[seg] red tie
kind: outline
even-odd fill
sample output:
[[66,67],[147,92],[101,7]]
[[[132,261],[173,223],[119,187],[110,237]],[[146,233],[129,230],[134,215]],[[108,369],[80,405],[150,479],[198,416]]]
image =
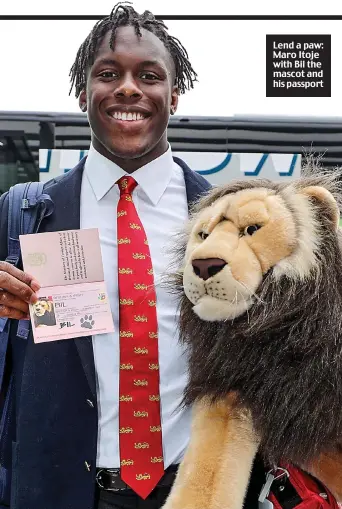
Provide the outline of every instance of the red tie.
[[117,212],[119,306],[120,339],[119,424],[121,478],[138,494],[144,499],[150,494],[164,473],[160,411],[159,378],[158,345],[158,326],[156,308],[156,297],[151,257],[145,232],[132,199],[132,193],[137,184],[132,177],[123,177],[118,182],[120,193]]

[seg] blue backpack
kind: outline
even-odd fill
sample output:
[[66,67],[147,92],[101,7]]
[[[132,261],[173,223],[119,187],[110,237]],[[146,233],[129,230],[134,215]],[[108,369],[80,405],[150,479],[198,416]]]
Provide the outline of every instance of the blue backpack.
[[[17,326],[17,336],[25,340],[29,337],[30,320],[22,320],[18,321],[4,318],[0,318],[0,393],[3,402],[0,420],[0,508],[5,507],[1,504],[10,505],[11,479],[12,455],[12,441],[15,431],[14,405],[13,376],[10,366],[6,366],[6,361],[11,327]],[[8,249],[6,261],[17,267],[21,259],[19,235],[37,233],[42,220],[53,212],[53,203],[49,195],[44,192],[44,184],[40,182],[17,184],[10,189],[6,198],[8,202]]]

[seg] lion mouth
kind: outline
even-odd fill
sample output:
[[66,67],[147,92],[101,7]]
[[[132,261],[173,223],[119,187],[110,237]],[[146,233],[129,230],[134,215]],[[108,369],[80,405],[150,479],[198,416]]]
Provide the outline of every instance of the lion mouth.
[[231,320],[243,314],[250,308],[254,301],[253,296],[253,292],[245,285],[236,280],[232,275],[230,271],[226,271],[225,278],[222,274],[213,276],[205,281],[199,277],[191,270],[185,269],[183,276],[183,283],[184,293],[193,305],[193,310],[202,320],[209,321],[216,321]]
[[199,318],[205,321],[221,321],[232,320],[242,315],[251,307],[254,302],[252,298],[236,300],[233,301],[225,300],[205,294],[193,305],[193,311],[197,314]]

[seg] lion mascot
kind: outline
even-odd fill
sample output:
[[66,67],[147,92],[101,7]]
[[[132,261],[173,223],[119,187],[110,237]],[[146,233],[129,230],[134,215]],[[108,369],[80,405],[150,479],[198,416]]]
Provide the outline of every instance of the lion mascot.
[[56,321],[53,304],[50,299],[46,299],[45,297],[40,297],[37,302],[33,306],[33,314],[35,327],[56,326]]
[[193,405],[192,429],[189,445],[164,509],[242,509],[254,459],[258,451],[269,468],[279,465],[296,466],[322,483],[338,501],[342,501],[342,258],[339,226],[341,187],[340,178],[335,174],[307,169],[300,179],[288,183],[260,179],[237,181],[213,189],[195,205],[188,225],[176,243],[178,270],[168,283],[180,298],[180,339],[187,345],[189,357],[189,378],[184,397],[184,405]]

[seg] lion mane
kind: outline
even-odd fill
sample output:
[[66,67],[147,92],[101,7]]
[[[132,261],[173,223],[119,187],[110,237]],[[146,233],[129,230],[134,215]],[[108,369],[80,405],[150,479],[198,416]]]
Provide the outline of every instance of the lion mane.
[[[257,434],[260,438],[259,450],[267,463],[274,465],[285,461],[298,465],[308,464],[321,454],[335,451],[342,436],[342,273],[341,234],[336,225],[336,215],[329,202],[314,193],[306,196],[310,213],[304,217],[292,201],[293,196],[318,186],[330,192],[339,209],[341,193],[340,174],[309,168],[303,168],[303,175],[299,180],[288,183],[259,179],[233,182],[212,190],[194,206],[189,224],[177,240],[175,256],[178,266],[182,266],[187,252],[190,234],[200,214],[213,208],[224,197],[251,190],[268,190],[283,201],[293,220],[298,251],[311,250],[312,260],[309,272],[300,273],[301,254],[293,253],[291,264],[282,261],[267,270],[253,295],[253,302],[246,311],[233,319],[202,320],[194,311],[194,305],[184,290],[184,269],[177,269],[169,282],[169,287],[178,295],[180,308],[179,330],[181,339],[187,346],[189,358],[189,381],[185,391],[184,404],[189,405],[207,397],[213,402],[224,399],[229,393],[236,394],[236,407],[249,410]],[[305,235],[309,229],[315,241],[308,245]]]
[[[56,325],[56,321],[54,311],[53,303],[49,300],[42,297],[37,301],[36,305],[33,305],[34,312],[33,314],[35,326],[37,327],[45,325],[46,326],[51,326]],[[40,309],[44,311],[44,313],[38,315],[36,312],[36,306],[39,306]]]

